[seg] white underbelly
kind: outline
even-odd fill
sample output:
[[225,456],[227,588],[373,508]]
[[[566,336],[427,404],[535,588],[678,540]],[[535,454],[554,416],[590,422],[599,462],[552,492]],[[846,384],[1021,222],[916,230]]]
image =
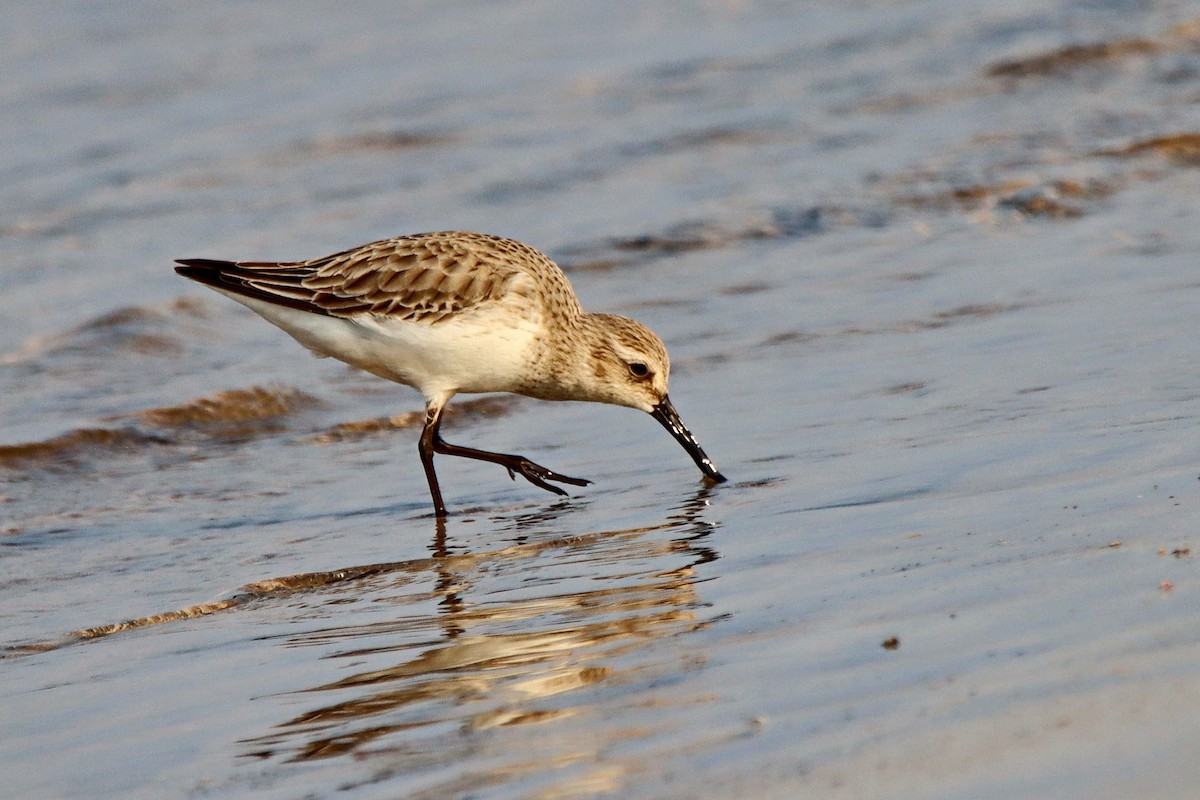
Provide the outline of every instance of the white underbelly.
[[522,381],[530,363],[538,330],[535,321],[513,315],[502,308],[469,312],[461,319],[446,319],[435,324],[416,323],[365,315],[354,320],[315,314],[223,291],[226,295],[248,307],[319,355],[329,356],[388,379],[414,387],[427,397],[457,393],[511,391]]

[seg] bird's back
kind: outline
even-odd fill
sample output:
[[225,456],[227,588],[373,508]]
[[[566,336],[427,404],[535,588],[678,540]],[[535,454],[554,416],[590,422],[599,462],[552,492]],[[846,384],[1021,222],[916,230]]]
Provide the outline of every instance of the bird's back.
[[181,260],[177,271],[190,278],[228,292],[328,316],[351,317],[362,314],[408,322],[435,324],[484,306],[505,303],[524,306],[527,311],[568,319],[581,313],[568,279],[550,259],[534,248],[513,240],[477,233],[447,231],[403,236],[371,243],[323,257],[296,262]]

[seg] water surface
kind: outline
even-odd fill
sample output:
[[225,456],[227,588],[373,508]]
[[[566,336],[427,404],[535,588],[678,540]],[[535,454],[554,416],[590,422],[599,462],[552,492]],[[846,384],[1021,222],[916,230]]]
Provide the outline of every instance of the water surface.
[[[2,11],[0,189],[0,776],[19,797],[1194,797],[1200,784],[1193,746],[1200,732],[1200,612],[1194,543],[1200,498],[1196,386],[1200,165],[1200,20],[1185,3],[925,3],[491,4],[129,4],[119,13],[89,4],[16,5]],[[318,359],[246,310],[173,275],[175,257],[305,258],[396,234],[449,228],[480,229],[534,243],[564,266],[587,308],[637,316],[661,334],[673,353],[672,400],[731,483],[705,488],[691,462],[654,421],[631,410],[500,397],[459,398],[445,428],[450,441],[527,456],[595,484],[557,499],[486,464],[444,459],[439,470],[451,519],[435,523],[416,451],[417,393]]]

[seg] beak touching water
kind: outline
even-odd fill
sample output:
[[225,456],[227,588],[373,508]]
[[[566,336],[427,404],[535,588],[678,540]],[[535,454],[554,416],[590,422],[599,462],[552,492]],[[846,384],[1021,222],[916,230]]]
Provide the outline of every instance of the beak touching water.
[[727,481],[726,477],[722,475],[711,459],[707,456],[694,436],[684,425],[668,397],[664,396],[660,402],[649,413],[664,426],[689,454],[706,477],[716,483],[722,483]]

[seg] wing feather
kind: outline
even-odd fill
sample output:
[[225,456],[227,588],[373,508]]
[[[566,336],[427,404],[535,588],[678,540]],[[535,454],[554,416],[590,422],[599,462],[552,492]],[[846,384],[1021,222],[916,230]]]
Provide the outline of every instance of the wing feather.
[[562,276],[555,265],[535,250],[506,239],[479,234],[446,232],[397,237],[304,262],[219,261],[206,259],[179,260],[178,273],[211,286],[316,313],[342,317],[365,313],[404,320],[434,323],[477,306],[500,301],[519,277],[549,267],[555,279]]

